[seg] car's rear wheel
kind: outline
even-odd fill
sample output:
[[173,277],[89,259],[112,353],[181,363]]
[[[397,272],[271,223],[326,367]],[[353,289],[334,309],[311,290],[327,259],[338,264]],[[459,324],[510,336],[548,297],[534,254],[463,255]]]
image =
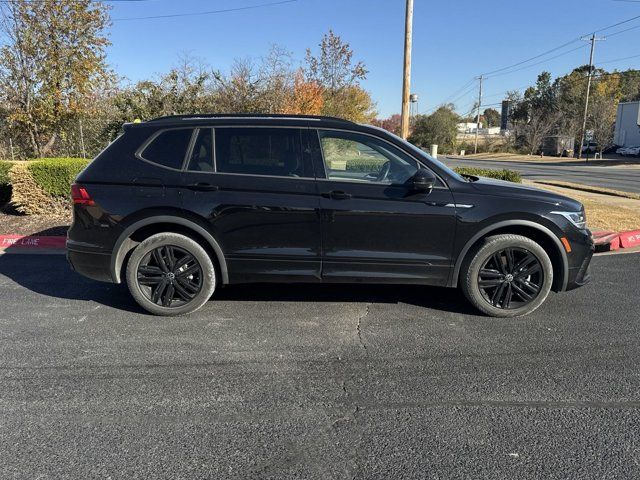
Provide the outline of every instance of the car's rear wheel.
[[199,243],[183,235],[175,233],[159,233],[146,239],[135,248],[128,261],[126,275],[128,287],[133,297],[142,308],[156,315],[175,316],[194,312],[205,304],[214,292],[216,285],[215,268],[207,252]]
[[467,299],[482,312],[495,317],[514,317],[529,314],[539,307],[546,299],[553,283],[553,267],[549,256],[539,244],[527,237],[509,234],[486,237],[466,258],[461,269],[461,287]]

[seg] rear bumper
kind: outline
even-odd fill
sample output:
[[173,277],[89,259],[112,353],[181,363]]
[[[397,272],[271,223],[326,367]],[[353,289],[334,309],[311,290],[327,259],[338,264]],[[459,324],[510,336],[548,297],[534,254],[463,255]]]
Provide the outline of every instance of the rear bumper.
[[67,259],[72,269],[78,273],[91,279],[104,282],[115,283],[111,276],[111,254],[107,252],[95,250],[85,246],[85,247],[75,244],[69,240],[67,243]]

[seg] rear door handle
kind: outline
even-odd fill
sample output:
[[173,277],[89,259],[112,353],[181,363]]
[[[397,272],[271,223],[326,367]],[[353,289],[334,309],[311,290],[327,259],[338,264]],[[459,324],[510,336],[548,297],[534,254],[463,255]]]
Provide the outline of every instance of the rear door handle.
[[343,191],[333,190],[335,191],[326,192],[321,194],[321,196],[325,198],[338,199],[349,199],[353,196],[352,195]]
[[198,182],[200,183],[195,183],[186,185],[186,188],[196,191],[215,191],[220,190],[218,186],[203,182]]

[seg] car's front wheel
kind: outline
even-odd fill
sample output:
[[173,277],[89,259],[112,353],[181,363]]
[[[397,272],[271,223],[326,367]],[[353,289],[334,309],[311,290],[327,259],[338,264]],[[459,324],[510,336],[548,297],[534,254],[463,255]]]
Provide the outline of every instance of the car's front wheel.
[[529,238],[520,235],[504,234],[485,238],[478,246],[470,251],[462,266],[460,277],[461,288],[467,299],[479,310],[493,317],[514,317],[529,314],[539,307],[546,299],[553,283],[553,268],[551,260],[541,245]]
[[216,277],[215,268],[208,254],[200,244],[188,237],[177,233],[158,233],[144,240],[135,248],[128,261],[126,275],[128,287],[133,297],[141,307],[153,314],[169,316],[181,315],[193,312],[203,306],[214,292],[216,285]]

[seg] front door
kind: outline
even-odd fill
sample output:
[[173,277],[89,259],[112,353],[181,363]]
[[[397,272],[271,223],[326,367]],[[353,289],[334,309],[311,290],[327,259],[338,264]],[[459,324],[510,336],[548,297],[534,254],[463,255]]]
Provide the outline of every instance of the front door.
[[306,139],[307,131],[295,128],[222,127],[200,129],[193,143],[187,168],[183,175],[183,208],[208,222],[210,230],[222,248],[227,264],[231,282],[258,281],[320,281],[320,241],[319,197],[310,159],[303,155],[302,140]]
[[439,180],[432,192],[419,192],[411,188],[410,179],[421,166],[414,158],[382,139],[366,134],[336,130],[319,130],[318,134],[326,178],[318,180],[321,197],[323,252],[322,278],[328,281],[380,281],[404,283],[409,282],[444,285],[449,275],[456,219],[453,197],[446,185]]

